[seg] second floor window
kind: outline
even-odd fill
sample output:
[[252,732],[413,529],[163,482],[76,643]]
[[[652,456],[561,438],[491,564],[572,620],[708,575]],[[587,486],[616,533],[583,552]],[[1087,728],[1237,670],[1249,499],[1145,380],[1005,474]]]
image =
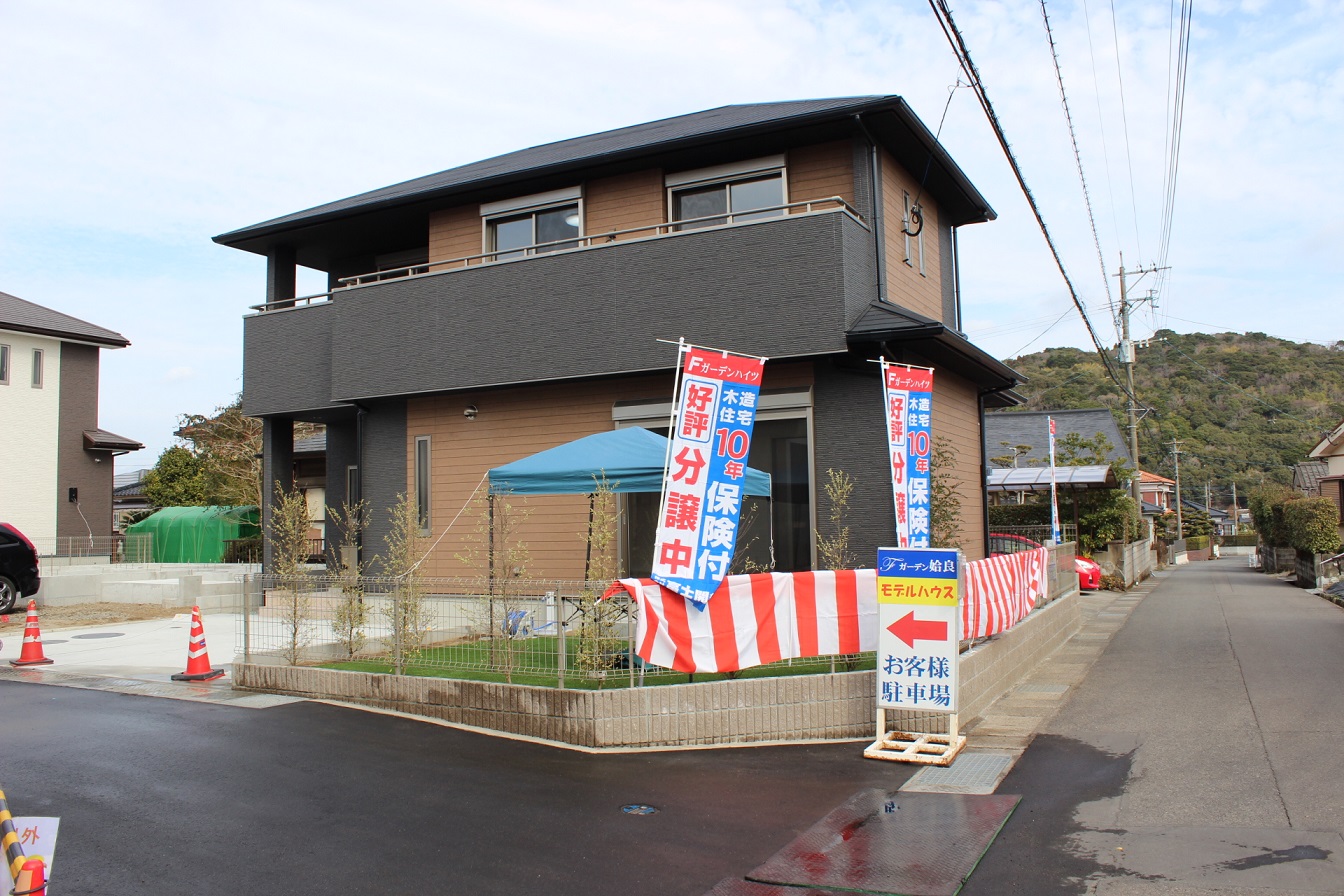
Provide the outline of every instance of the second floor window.
[[580,189],[575,187],[481,205],[481,213],[485,223],[485,253],[496,253],[495,261],[578,247],[581,230]]
[[40,349],[33,350],[32,367],[32,388],[42,388],[43,384],[44,362],[44,352]]
[[489,220],[491,251],[499,253],[498,259],[513,258],[538,252],[556,251],[577,246],[577,242],[567,242],[579,236],[579,207],[575,204],[528,212],[523,214]]
[[9,384],[10,350],[10,345],[0,344],[0,384]]
[[782,156],[750,161],[671,175],[667,178],[671,222],[685,222],[676,229],[689,229],[755,220],[784,214],[785,188]]

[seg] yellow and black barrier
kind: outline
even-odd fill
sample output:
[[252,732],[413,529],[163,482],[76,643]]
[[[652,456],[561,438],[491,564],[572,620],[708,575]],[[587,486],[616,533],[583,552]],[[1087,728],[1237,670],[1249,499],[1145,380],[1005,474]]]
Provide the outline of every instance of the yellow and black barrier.
[[24,853],[19,835],[15,828],[4,791],[0,788],[0,844],[3,848],[10,876],[15,882],[15,887],[10,892],[10,896],[45,896],[45,865],[40,858],[29,859]]

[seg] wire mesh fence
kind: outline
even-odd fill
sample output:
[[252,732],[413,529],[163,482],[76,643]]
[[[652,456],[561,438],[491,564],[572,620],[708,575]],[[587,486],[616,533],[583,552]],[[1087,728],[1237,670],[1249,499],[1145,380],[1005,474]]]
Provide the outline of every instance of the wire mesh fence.
[[[647,664],[636,655],[637,605],[624,591],[602,600],[609,582],[518,579],[432,578],[400,579],[373,577],[314,575],[282,578],[270,575],[247,575],[243,580],[245,610],[238,632],[237,653],[248,662],[322,666],[359,671],[481,680],[566,688],[630,687],[708,679]],[[789,660],[736,673],[744,677],[873,669],[874,654],[864,654]]]
[[147,563],[153,560],[153,533],[128,533],[109,536],[78,536],[40,537],[31,539],[39,558],[44,561],[77,558],[93,558],[113,563]]

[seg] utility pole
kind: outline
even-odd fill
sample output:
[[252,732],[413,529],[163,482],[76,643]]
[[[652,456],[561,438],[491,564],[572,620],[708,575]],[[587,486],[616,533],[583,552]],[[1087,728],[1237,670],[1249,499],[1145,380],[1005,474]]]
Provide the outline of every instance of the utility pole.
[[[1122,340],[1120,346],[1120,362],[1125,365],[1128,403],[1127,407],[1129,448],[1134,465],[1133,477],[1131,481],[1131,497],[1141,508],[1140,466],[1138,440],[1138,409],[1134,383],[1135,350],[1130,335],[1130,317],[1131,305],[1128,298],[1127,274],[1143,275],[1170,268],[1160,268],[1154,265],[1127,272],[1124,267],[1122,252],[1118,274],[1120,285],[1120,313],[1122,328]],[[1156,308],[1155,298],[1151,294],[1137,303],[1152,302]]]
[[1237,488],[1235,478],[1232,483],[1232,526],[1231,531],[1234,536],[1239,534],[1239,509],[1237,495]]
[[1179,441],[1173,439],[1171,444],[1175,465],[1175,473],[1174,477],[1175,483],[1176,510],[1178,534],[1178,539],[1184,537],[1183,527],[1182,504],[1180,481],[1179,456],[1180,456]]

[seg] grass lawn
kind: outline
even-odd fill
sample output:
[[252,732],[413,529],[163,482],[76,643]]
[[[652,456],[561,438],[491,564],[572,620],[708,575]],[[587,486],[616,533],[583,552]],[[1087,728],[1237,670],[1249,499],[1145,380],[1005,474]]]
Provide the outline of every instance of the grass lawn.
[[[512,684],[557,687],[558,658],[555,638],[532,638],[512,641],[494,641],[495,663],[491,663],[491,642],[487,640],[424,648],[407,664],[406,675],[506,683],[506,650],[512,653]],[[657,667],[646,667],[644,681],[645,686],[795,675],[831,673],[831,657],[801,659],[755,667],[732,674],[712,673],[685,674]],[[592,690],[630,686],[631,675],[622,646],[613,656],[613,667],[606,670],[604,677],[578,669],[573,654],[566,657],[565,688]],[[388,674],[392,672],[391,663],[379,658],[321,664],[321,668]],[[842,658],[835,658],[835,672],[875,669],[873,654],[864,654],[847,662]],[[634,681],[639,683],[639,671],[636,667]]]

